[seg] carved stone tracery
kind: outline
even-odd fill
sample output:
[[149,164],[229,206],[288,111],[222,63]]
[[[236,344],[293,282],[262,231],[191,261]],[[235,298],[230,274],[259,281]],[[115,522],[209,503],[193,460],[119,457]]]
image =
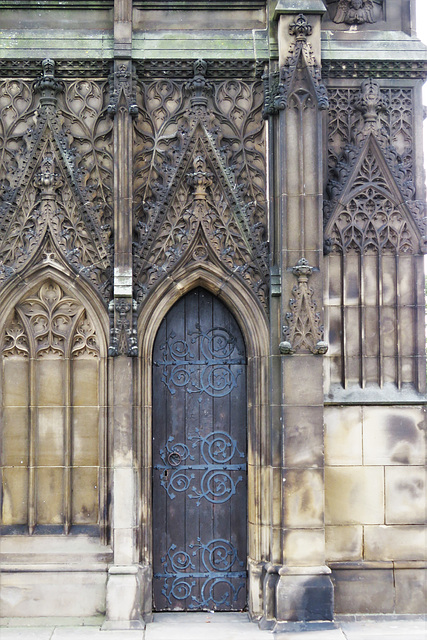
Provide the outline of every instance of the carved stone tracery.
[[[398,252],[416,252],[420,242],[414,236],[425,234],[425,207],[415,200],[412,111],[412,97],[410,89],[383,89],[378,82],[370,79],[363,81],[359,89],[329,89],[330,100],[329,139],[329,179],[324,206],[326,227],[325,234],[329,242],[346,250],[351,246],[363,251],[366,246],[380,250],[393,247]],[[330,221],[332,216],[336,222]]]
[[206,62],[196,61],[193,79],[184,83],[165,80],[139,84],[138,100],[140,112],[135,124],[135,245],[135,269],[138,300],[143,299],[155,284],[169,272],[185,255],[197,234],[201,243],[207,242],[225,267],[244,279],[267,309],[268,275],[266,237],[264,136],[261,116],[262,96],[260,83],[247,83],[240,81],[211,82],[206,79]]
[[43,64],[43,74],[34,85],[34,93],[28,83],[8,79],[1,84],[0,135],[1,140],[0,165],[0,282],[7,280],[12,274],[43,258],[41,249],[48,241],[58,257],[57,264],[67,265],[88,279],[103,296],[108,297],[111,259],[110,255],[112,174],[111,169],[111,124],[106,113],[106,83],[87,80],[60,82],[55,79],[53,62],[47,59]]

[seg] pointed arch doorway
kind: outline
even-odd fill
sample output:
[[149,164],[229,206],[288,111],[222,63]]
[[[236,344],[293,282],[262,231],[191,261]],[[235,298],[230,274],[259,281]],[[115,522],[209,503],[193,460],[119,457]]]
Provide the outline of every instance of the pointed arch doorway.
[[208,291],[200,287],[192,290],[175,303],[162,321],[155,340],[153,354],[153,605],[155,611],[186,611],[203,610],[236,611],[246,608],[247,510],[247,434],[246,355],[242,333],[234,317],[223,303]]

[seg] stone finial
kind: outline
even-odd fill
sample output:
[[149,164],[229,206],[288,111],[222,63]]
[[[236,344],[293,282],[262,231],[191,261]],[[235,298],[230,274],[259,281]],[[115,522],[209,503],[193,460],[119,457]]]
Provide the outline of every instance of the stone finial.
[[313,30],[311,25],[308,22],[306,18],[303,14],[299,14],[296,18],[294,22],[289,25],[289,31],[290,35],[295,36],[297,41],[305,42],[307,39],[307,37],[311,35]]
[[194,105],[207,106],[207,94],[211,93],[213,89],[212,84],[206,80],[207,69],[207,65],[206,61],[200,59],[193,62],[193,67],[194,75],[193,79],[186,83],[184,87],[185,91],[190,94],[191,103]]
[[63,88],[63,83],[57,80],[56,79],[54,74],[55,70],[55,62],[51,59],[44,59],[42,62],[42,76],[34,83],[34,88],[36,92],[40,93],[40,101],[41,105],[48,105],[55,106],[57,101],[57,95]]

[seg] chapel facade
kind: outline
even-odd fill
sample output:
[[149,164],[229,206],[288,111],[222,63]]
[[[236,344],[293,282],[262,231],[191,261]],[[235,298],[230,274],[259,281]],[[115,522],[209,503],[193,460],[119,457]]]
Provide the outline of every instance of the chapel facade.
[[104,629],[142,628],[156,611],[246,611],[262,628],[279,630],[294,621],[331,621],[339,614],[420,614],[426,606],[426,395],[424,255],[427,250],[421,88],[427,74],[427,51],[415,34],[415,0],[14,0],[0,0],[0,423],[1,427],[0,614],[3,618],[54,616],[89,618],[105,615]]

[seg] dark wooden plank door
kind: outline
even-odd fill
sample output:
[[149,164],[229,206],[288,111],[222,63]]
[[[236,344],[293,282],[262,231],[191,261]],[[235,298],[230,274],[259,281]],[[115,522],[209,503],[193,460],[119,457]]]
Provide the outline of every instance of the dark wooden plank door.
[[222,302],[201,287],[190,292],[177,302],[164,319],[157,334],[153,354],[153,560],[154,578],[153,585],[154,607],[155,611],[202,610],[235,611],[246,608],[247,505],[246,360],[243,338],[235,319]]

